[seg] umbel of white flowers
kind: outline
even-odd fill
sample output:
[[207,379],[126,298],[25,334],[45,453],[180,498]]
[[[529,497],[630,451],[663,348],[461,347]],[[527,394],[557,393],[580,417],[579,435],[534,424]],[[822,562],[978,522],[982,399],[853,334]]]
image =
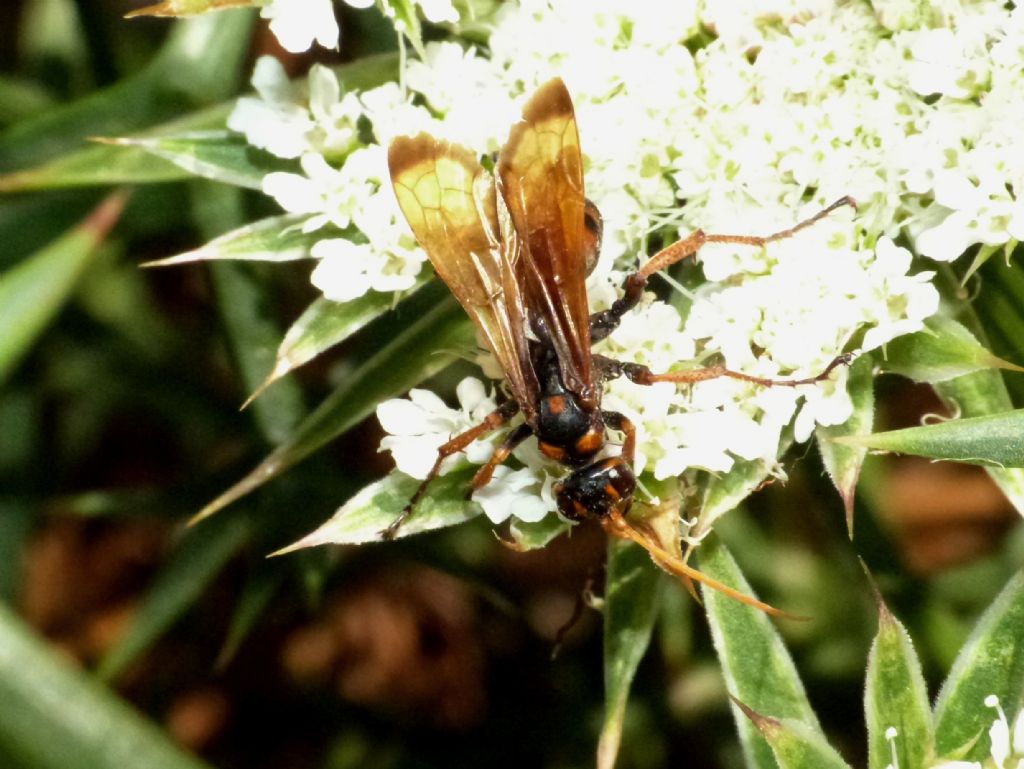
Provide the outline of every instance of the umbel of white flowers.
[[[718,246],[701,249],[700,260],[707,283],[688,295],[685,318],[673,305],[648,298],[597,351],[658,370],[718,355],[731,368],[767,377],[816,375],[854,337],[864,352],[920,328],[939,304],[929,271],[911,272],[911,252],[894,241],[902,238],[920,254],[940,261],[956,258],[971,245],[1011,248],[1024,234],[1024,154],[1020,130],[1024,117],[1024,10],[993,0],[936,3],[902,0],[844,4],[813,0],[681,2],[597,0],[525,1],[504,3],[491,20],[487,47],[456,39],[427,44],[423,60],[409,60],[399,84],[345,94],[329,69],[314,67],[305,85],[290,84],[274,59],[260,60],[253,81],[258,95],[240,100],[228,124],[257,146],[300,163],[301,172],[267,174],[262,189],[321,238],[313,248],[313,282],[328,298],[346,302],[371,291],[398,292],[415,286],[426,261],[402,219],[388,180],[384,148],[397,135],[427,132],[489,154],[501,146],[526,94],[557,73],[573,93],[585,159],[587,193],[604,214],[606,236],[600,262],[587,283],[593,310],[606,308],[655,229],[672,237],[695,229],[756,234],[782,229],[844,194],[859,201],[858,215],[838,214],[794,238],[763,249]],[[730,380],[705,382],[688,389],[610,382],[604,402],[638,427],[637,470],[662,479],[694,467],[723,474],[742,458],[775,463],[782,431],[791,424],[797,441],[806,440],[816,426],[842,423],[852,413],[842,370],[832,381],[808,387],[765,389]],[[494,405],[493,392],[477,380],[460,385],[458,409],[422,391],[381,405],[378,413],[399,469],[421,478],[438,445]],[[551,481],[559,474],[528,441],[516,451],[519,470],[503,469],[474,497],[492,520],[538,518],[552,508]],[[699,46],[686,46],[710,28],[718,37]],[[468,455],[479,463],[489,448],[486,440]],[[484,355],[481,360],[487,376],[500,376]]]

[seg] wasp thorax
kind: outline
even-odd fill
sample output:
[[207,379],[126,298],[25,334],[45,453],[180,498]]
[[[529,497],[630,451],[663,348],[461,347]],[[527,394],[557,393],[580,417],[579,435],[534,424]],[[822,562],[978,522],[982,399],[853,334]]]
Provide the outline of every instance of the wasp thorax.
[[557,461],[573,464],[577,464],[587,461],[604,446],[604,425],[599,412],[585,410],[571,393],[566,391],[544,396],[539,402],[537,432],[540,450]]

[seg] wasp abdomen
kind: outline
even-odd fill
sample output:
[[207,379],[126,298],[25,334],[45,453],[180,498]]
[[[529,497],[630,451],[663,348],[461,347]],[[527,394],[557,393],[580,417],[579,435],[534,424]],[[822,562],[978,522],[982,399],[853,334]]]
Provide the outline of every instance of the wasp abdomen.
[[554,487],[559,512],[565,517],[574,520],[605,517],[613,512],[624,514],[630,509],[636,485],[635,477],[627,462],[621,457],[610,457],[576,470]]

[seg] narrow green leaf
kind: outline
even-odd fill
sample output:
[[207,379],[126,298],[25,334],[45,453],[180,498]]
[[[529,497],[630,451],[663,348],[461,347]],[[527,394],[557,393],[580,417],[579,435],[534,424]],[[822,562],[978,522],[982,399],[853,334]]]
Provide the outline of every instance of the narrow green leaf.
[[37,508],[27,500],[12,498],[0,498],[0,601],[14,602],[19,595],[25,558],[28,551],[27,545],[37,516]]
[[302,215],[286,214],[266,218],[241,226],[217,237],[202,247],[177,255],[144,263],[146,267],[174,266],[199,261],[232,260],[282,262],[308,258],[311,246],[325,235],[320,232],[303,233],[302,226],[308,217]]
[[[237,263],[218,263],[211,266],[211,273],[218,298],[218,305],[243,383],[244,391],[250,392],[271,367],[280,331],[272,315],[266,312],[268,301],[266,288],[249,265]],[[288,383],[257,404],[254,410],[257,424],[265,440],[271,445],[277,445],[284,441],[305,414],[305,406],[296,383]],[[198,182],[192,184],[194,216],[204,234],[213,234],[241,220],[243,215],[240,192],[233,188]]]
[[[935,389],[945,401],[951,405],[960,416],[968,418],[1008,412],[1013,406],[1001,372],[993,370],[984,370],[935,385]],[[1024,516],[1024,469],[1008,467],[986,467],[986,471],[1020,514]]]
[[0,125],[8,125],[38,114],[52,107],[54,103],[54,98],[48,91],[33,82],[4,75],[0,77]]
[[225,131],[212,130],[169,136],[104,139],[105,143],[138,148],[174,164],[190,174],[220,182],[249,189],[260,190],[264,176],[274,171],[288,171],[299,172],[297,162],[283,160],[267,152],[249,145],[243,136]]
[[[806,696],[805,690],[783,641],[764,613],[707,588],[701,588],[715,648],[722,668],[728,692],[759,712],[768,713],[781,718],[792,718],[808,724],[820,735],[820,726]],[[749,595],[753,593],[729,552],[712,534],[704,540],[697,552],[701,570],[706,574]],[[748,768],[753,769],[776,769],[772,750],[756,728],[737,706],[733,710]]]
[[[130,86],[116,86],[84,101],[81,106],[67,107],[40,117],[39,121],[27,121],[0,135],[0,168],[22,168],[0,176],[0,192],[85,186],[173,181],[188,178],[189,172],[137,145],[129,146],[107,144],[78,148],[87,138],[126,135],[164,119],[172,120],[132,136],[131,140],[143,141],[198,132],[224,129],[233,103],[221,104],[181,116],[180,99],[164,97],[164,101],[177,105],[175,109],[158,109],[160,100],[136,106],[140,114],[132,119],[106,120],[109,115],[130,116],[133,105],[143,97],[152,98],[167,86],[164,82],[155,84],[140,76],[140,82]],[[397,56],[390,53],[362,58],[334,69],[345,90],[373,87],[397,76]],[[203,23],[212,23],[217,17],[209,17]]]
[[[929,701],[920,663],[908,633],[903,626],[891,613],[879,595],[879,628],[869,653],[865,692],[865,710],[868,729],[869,769],[883,769],[893,763],[892,744],[896,751],[895,765],[903,769],[926,769],[934,756],[934,737]],[[891,727],[897,731],[891,744],[886,733]]]
[[741,703],[736,703],[757,728],[769,744],[780,769],[849,769],[848,765],[836,750],[830,746],[819,730],[797,720],[788,718],[778,719],[765,716],[758,713]]
[[866,447],[851,446],[838,443],[832,439],[842,436],[862,436],[870,434],[873,424],[875,406],[874,395],[873,359],[869,354],[854,361],[850,368],[847,386],[853,406],[853,414],[845,424],[833,426],[817,426],[816,439],[826,470],[840,494],[844,504],[848,533],[853,536],[854,500],[856,487],[867,451]]
[[[994,254],[1000,250],[999,246],[985,245],[984,244],[979,246],[978,250],[974,257],[970,266],[965,272],[960,281],[960,286],[965,286],[970,279]],[[1016,242],[1012,240],[1005,244],[1007,248],[1011,251]]]
[[256,5],[252,0],[160,0],[162,1],[128,12],[124,18],[132,18],[145,16],[168,17],[176,17],[193,15],[232,8]]
[[1024,467],[1024,410],[1016,410],[1003,413],[965,419],[950,420],[934,424],[861,436],[849,436],[833,439],[842,444],[973,464],[1017,468]]
[[257,570],[249,575],[240,595],[234,605],[232,617],[228,631],[215,665],[218,670],[222,670],[229,665],[260,618],[269,606],[284,582],[287,573],[281,562],[273,561],[264,561]]
[[549,514],[539,521],[534,523],[525,523],[513,517],[510,524],[510,531],[515,548],[525,551],[542,548],[561,535],[571,529],[571,524],[554,514]]
[[597,769],[613,769],[619,749],[626,707],[630,688],[640,662],[648,647],[660,603],[662,584],[661,573],[644,549],[632,543],[611,539],[609,543],[604,609],[604,649],[605,715],[597,752]]
[[[382,540],[381,532],[397,518],[419,486],[420,481],[396,471],[364,488],[348,501],[321,527],[297,542],[275,553],[277,555],[324,544],[359,544]],[[462,523],[480,514],[480,507],[468,499],[471,479],[478,467],[464,462],[446,474],[434,480],[408,520],[398,531],[397,536],[401,538]]]
[[[154,86],[160,89],[164,98],[184,95],[189,103],[196,106],[212,104],[230,97],[238,92],[239,81],[249,57],[252,32],[257,16],[251,9],[235,12],[175,21],[165,44],[149,68]],[[180,114],[184,110],[178,109],[171,114]]]
[[453,298],[446,298],[382,347],[379,352],[360,366],[311,414],[302,422],[292,436],[269,455],[251,472],[198,513],[196,521],[210,515],[247,494],[278,475],[368,416],[382,400],[398,395],[450,364],[457,350],[470,348],[475,342],[473,327]]
[[142,654],[172,626],[194,603],[248,538],[251,532],[247,521],[242,516],[226,516],[207,525],[189,530],[148,591],[128,630],[106,654],[97,668],[97,674],[102,680],[114,679]]
[[[0,134],[0,170],[24,169],[78,150],[89,137],[123,135],[182,114],[184,105],[196,106],[225,98],[236,90],[238,73],[246,55],[253,18],[252,13],[234,13],[176,22],[163,48],[148,66],[135,75],[69,104],[42,113],[36,118],[18,123]],[[0,176],[0,189],[11,189]]]
[[[983,705],[986,697],[996,695],[1005,708],[1015,708],[1019,703],[1024,683],[1024,571],[1016,573],[982,616],[958,656],[937,698],[934,716],[937,754],[941,757],[954,755],[970,760],[977,760],[989,755],[990,748],[987,730],[993,720],[993,711]],[[976,740],[976,744],[963,751]]]
[[416,11],[416,4],[411,0],[382,0],[386,14],[394,19],[396,28],[400,30],[411,43],[414,49],[421,58],[425,58],[425,50],[423,45],[421,24]]
[[57,159],[22,171],[0,174],[0,193],[8,193],[92,186],[109,186],[125,184],[144,184],[174,181],[188,178],[189,174],[171,163],[143,151],[129,152],[120,147],[108,146],[94,146],[68,154]]
[[[187,171],[139,147],[130,147],[108,143],[95,143],[60,155],[51,160],[23,170],[0,175],[0,192],[8,192],[104,185],[156,183],[190,178]],[[140,138],[154,137],[223,128],[230,110],[230,105],[216,105],[175,119],[140,134]]]
[[[335,345],[343,341],[394,306],[395,294],[371,291],[359,298],[345,303],[334,302],[323,297],[317,299],[310,305],[289,329],[277,350],[274,366],[267,378],[252,395],[250,400],[255,398],[276,381]],[[427,276],[421,273],[411,291],[415,291],[426,282],[429,271]]]
[[79,279],[90,263],[96,249],[119,218],[125,202],[124,195],[118,194],[109,197],[80,225],[53,243],[0,276],[0,357],[0,383],[7,377],[44,329],[56,315],[75,287]]
[[[690,534],[698,539],[711,531],[715,522],[721,517],[734,509],[761,486],[774,468],[774,464],[761,460],[738,460],[727,473],[710,477],[704,491],[698,521]],[[792,441],[791,437],[784,435],[780,443],[778,455],[785,453]]]
[[926,321],[926,330],[897,338],[887,345],[882,365],[883,370],[905,376],[919,382],[937,383],[945,381],[986,368],[1000,368],[1021,372],[1024,368],[999,358],[987,350],[968,329],[956,321],[942,316],[936,316]]
[[[279,328],[273,317],[266,314],[267,299],[264,285],[246,264],[219,263],[212,266],[211,272],[219,300],[218,304],[243,384],[243,392],[251,391],[256,383],[261,382],[273,364],[275,346],[280,336]],[[307,412],[298,383],[284,383],[252,407],[260,432],[269,445],[276,446],[287,440]]]
[[207,765],[181,751],[155,726],[89,676],[74,668],[52,651],[4,605],[0,604],[0,750],[26,766],[35,769],[124,769],[129,766],[150,769],[208,769]]

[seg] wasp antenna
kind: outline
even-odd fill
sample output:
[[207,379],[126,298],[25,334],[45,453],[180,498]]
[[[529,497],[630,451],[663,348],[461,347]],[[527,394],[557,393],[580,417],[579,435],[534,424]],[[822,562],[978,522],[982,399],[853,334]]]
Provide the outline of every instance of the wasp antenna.
[[685,583],[691,580],[701,583],[739,602],[760,610],[771,616],[795,620],[807,620],[811,618],[783,611],[720,582],[687,564],[663,548],[649,536],[634,528],[619,513],[614,513],[601,520],[607,532],[619,538],[631,540],[646,549],[660,567],[679,578]]

